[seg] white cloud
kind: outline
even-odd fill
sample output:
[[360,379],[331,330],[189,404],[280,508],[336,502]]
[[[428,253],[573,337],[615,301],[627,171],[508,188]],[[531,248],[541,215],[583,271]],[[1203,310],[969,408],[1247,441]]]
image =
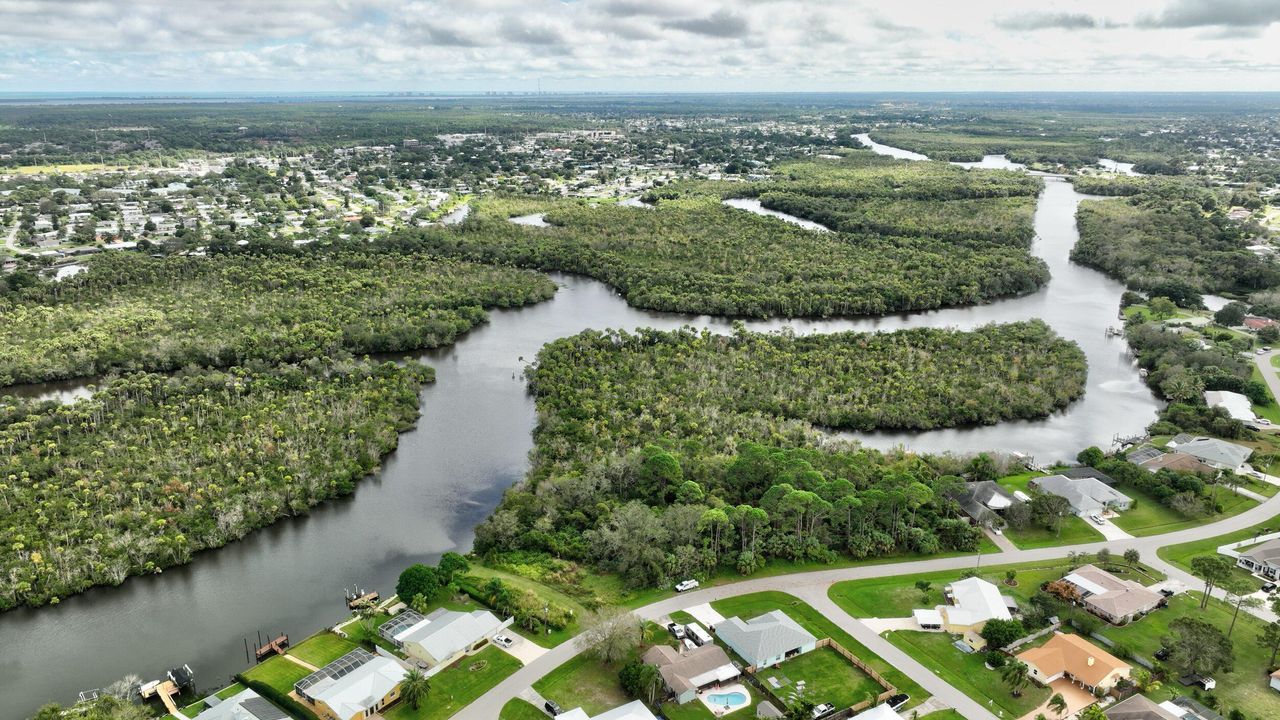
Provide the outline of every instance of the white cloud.
[[0,0],[0,90],[378,90],[440,90],[531,89],[539,80],[545,90],[959,90],[1280,89],[1280,26],[1266,19],[1277,0],[1059,0],[940,2],[925,0],[854,4],[835,0],[743,0],[713,4],[666,0],[273,0]]

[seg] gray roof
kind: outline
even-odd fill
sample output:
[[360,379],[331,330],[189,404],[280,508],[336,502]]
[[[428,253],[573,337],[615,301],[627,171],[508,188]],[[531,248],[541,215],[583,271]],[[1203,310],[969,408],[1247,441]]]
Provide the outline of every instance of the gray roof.
[[1225,720],[1221,715],[1208,708],[1202,704],[1187,696],[1180,696],[1171,700],[1172,703],[1189,711],[1193,715],[1184,716],[1184,720]]
[[[1002,487],[992,481],[978,481],[966,483],[953,497],[965,513],[979,522],[988,523],[1000,522],[999,510],[1020,502]],[[1003,507],[993,508],[993,505]]]
[[1066,498],[1076,513],[1094,512],[1101,510],[1110,502],[1127,502],[1131,499],[1093,477],[1071,479],[1061,475],[1050,476],[1032,479],[1029,484],[1046,493]]
[[213,705],[214,698],[210,698],[205,701],[213,706],[196,716],[196,720],[287,720],[289,715],[260,696],[253,689],[247,689]]
[[1254,451],[1250,448],[1214,438],[1198,437],[1187,442],[1178,443],[1176,450],[1194,456],[1208,464],[1227,469],[1233,469],[1240,466]]
[[1280,539],[1274,539],[1247,550],[1240,551],[1240,556],[1244,558],[1248,558],[1260,563],[1265,563],[1280,564]]
[[1110,486],[1116,483],[1115,479],[1095,468],[1087,466],[1062,469],[1059,474],[1072,479],[1086,478],[1087,477],[1096,479]]
[[1136,694],[1110,707],[1105,713],[1108,720],[1179,720],[1180,716],[1166,710],[1144,696]]
[[785,653],[816,642],[816,638],[801,627],[781,610],[774,610],[745,622],[735,616],[716,625],[716,634],[752,665],[758,665],[767,660]]
[[1126,458],[1130,463],[1138,465],[1163,455],[1163,451],[1152,446],[1143,446],[1127,453]]

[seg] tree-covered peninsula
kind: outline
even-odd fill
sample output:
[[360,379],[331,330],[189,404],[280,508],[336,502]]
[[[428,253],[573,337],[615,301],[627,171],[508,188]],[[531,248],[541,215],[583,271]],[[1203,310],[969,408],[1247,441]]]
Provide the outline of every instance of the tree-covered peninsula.
[[[1040,181],[1014,173],[967,172],[941,163],[904,164],[856,151],[846,159],[781,165],[773,180],[750,182],[683,182],[653,190],[646,196],[655,203],[647,209],[586,201],[521,197],[486,199],[459,229],[424,229],[411,242],[430,251],[468,259],[587,274],[617,287],[631,305],[654,310],[736,316],[820,317],[877,314],[979,303],[1034,291],[1049,279],[1044,263],[1030,255],[1031,209]],[[837,232],[819,232],[723,205],[722,198],[761,196],[762,202],[832,222]],[[534,227],[508,222],[509,217],[543,212],[548,226]]]
[[90,259],[90,270],[60,282],[36,284],[0,299],[0,385],[94,375],[113,370],[170,371],[187,365],[228,366],[255,360],[286,362],[347,352],[355,354],[402,351],[446,345],[486,319],[485,307],[511,307],[544,300],[554,295],[555,285],[548,278],[531,272],[407,254],[357,252],[262,255],[243,254],[155,258],[129,253],[107,253]]
[[189,561],[194,551],[226,544],[282,517],[297,514],[326,499],[346,494],[396,446],[399,433],[417,422],[419,385],[432,377],[431,369],[412,363],[404,367],[353,360],[309,360],[297,365],[184,371],[172,376],[141,373],[114,379],[91,397],[72,404],[6,400],[0,404],[0,459],[0,609],[53,602],[96,585],[117,585],[129,577]]
[[539,409],[532,468],[526,481],[508,492],[497,511],[477,530],[476,549],[480,554],[543,553],[617,573],[632,586],[652,585],[677,576],[701,575],[724,565],[749,574],[771,558],[819,560],[895,553],[974,549],[979,538],[946,494],[959,482],[959,460],[879,453],[837,440],[818,426],[864,430],[879,427],[938,427],[1045,415],[1081,395],[1086,366],[1082,352],[1038,321],[984,327],[972,332],[926,329],[877,334],[763,335],[740,331],[728,337],[691,331],[586,332],[547,345],[527,374]]

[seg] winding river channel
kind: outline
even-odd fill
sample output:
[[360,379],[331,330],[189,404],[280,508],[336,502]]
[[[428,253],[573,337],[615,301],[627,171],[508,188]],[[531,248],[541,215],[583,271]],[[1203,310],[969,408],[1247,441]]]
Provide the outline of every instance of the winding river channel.
[[[201,688],[213,687],[246,666],[243,638],[280,631],[302,637],[345,616],[342,589],[355,583],[389,593],[399,572],[409,563],[434,560],[445,551],[470,548],[473,529],[526,470],[536,410],[519,373],[545,343],[590,328],[673,328],[688,324],[728,333],[729,319],[647,312],[630,307],[606,285],[583,277],[554,274],[561,288],[553,300],[525,308],[490,312],[490,322],[475,329],[454,346],[420,354],[423,361],[437,368],[436,382],[422,389],[422,416],[377,474],[362,481],[354,495],[315,508],[308,516],[280,522],[222,549],[198,554],[191,564],[70,598],[57,606],[0,613],[0,693],[7,716],[26,717],[47,700],[70,701],[78,690],[103,686],[130,672],[152,680],[174,665],[191,664]],[[854,437],[879,448],[901,444],[923,451],[1021,450],[1043,461],[1070,457],[1087,445],[1109,446],[1114,435],[1138,434],[1153,418],[1159,404],[1141,382],[1122,339],[1104,337],[1104,329],[1115,324],[1121,285],[1089,269],[1069,263],[1068,254],[1077,237],[1073,213],[1082,197],[1063,179],[1048,177],[1035,217],[1037,237],[1033,249],[1051,268],[1052,282],[1034,294],[981,306],[879,317],[821,321],[754,321],[747,324],[758,331],[790,326],[800,333],[934,326],[966,327],[1039,317],[1084,348],[1090,365],[1086,395],[1065,411],[1039,421],[921,433],[878,433]],[[82,383],[62,383],[23,391],[71,399],[84,392]]]

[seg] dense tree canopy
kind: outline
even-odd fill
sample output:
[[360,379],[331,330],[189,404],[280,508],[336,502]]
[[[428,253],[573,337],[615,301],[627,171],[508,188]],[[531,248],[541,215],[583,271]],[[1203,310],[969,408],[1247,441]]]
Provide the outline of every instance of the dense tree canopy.
[[549,279],[528,272],[410,255],[371,253],[153,258],[127,253],[110,253],[93,258],[90,271],[60,282],[31,287],[16,299],[0,299],[0,385],[98,374],[112,369],[171,370],[190,364],[226,366],[253,360],[292,361],[344,351],[359,353],[399,351],[444,345],[487,318],[483,307],[520,305],[550,298],[556,289]]
[[962,332],[926,329],[880,334],[843,334],[810,336],[640,331],[635,334],[591,331],[547,345],[528,374],[540,410],[531,474],[524,484],[508,492],[498,510],[477,531],[476,549],[483,554],[530,550],[594,564],[636,585],[649,585],[727,565],[749,574],[770,558],[831,560],[842,552],[857,557],[894,552],[931,553],[946,549],[973,549],[978,537],[948,497],[963,469],[957,460],[880,454],[834,440],[814,424],[845,428],[926,427],[1044,414],[1077,396],[1084,384],[1084,358],[1077,347],[1059,339],[1040,322],[1029,322]]
[[[783,165],[778,181],[751,183],[682,183],[653,193],[659,203],[648,209],[575,201],[516,198],[486,200],[460,229],[423,229],[413,241],[430,250],[474,260],[583,273],[615,285],[634,306],[659,310],[745,316],[824,316],[874,314],[978,303],[1033,291],[1049,279],[1045,264],[1029,254],[1031,200],[1039,181],[1012,173],[966,172],[944,164],[928,163],[921,170],[902,163],[867,160],[861,152],[848,161]],[[766,202],[782,204],[809,215],[839,220],[836,229],[850,232],[820,233],[724,205],[720,197],[761,195]],[[510,216],[544,212],[551,227],[528,227],[507,222]]]
[[1145,185],[1141,192],[1130,197],[1082,202],[1077,213],[1080,237],[1071,254],[1072,259],[1120,279],[1133,288],[1177,299],[1162,287],[1171,282],[1183,284],[1200,293],[1231,291],[1247,293],[1280,285],[1280,266],[1247,250],[1247,231],[1238,223],[1229,219],[1215,192],[1183,182],[1165,181]]
[[5,400],[0,411],[0,608],[43,604],[99,584],[118,585],[128,576],[187,562],[196,550],[220,546],[283,516],[299,513],[326,499],[353,491],[356,481],[377,467],[382,456],[396,446],[399,432],[417,421],[419,384],[432,377],[428,368],[343,360],[312,360],[271,369],[188,370],[174,375],[138,374],[113,380],[92,397],[72,404]]

